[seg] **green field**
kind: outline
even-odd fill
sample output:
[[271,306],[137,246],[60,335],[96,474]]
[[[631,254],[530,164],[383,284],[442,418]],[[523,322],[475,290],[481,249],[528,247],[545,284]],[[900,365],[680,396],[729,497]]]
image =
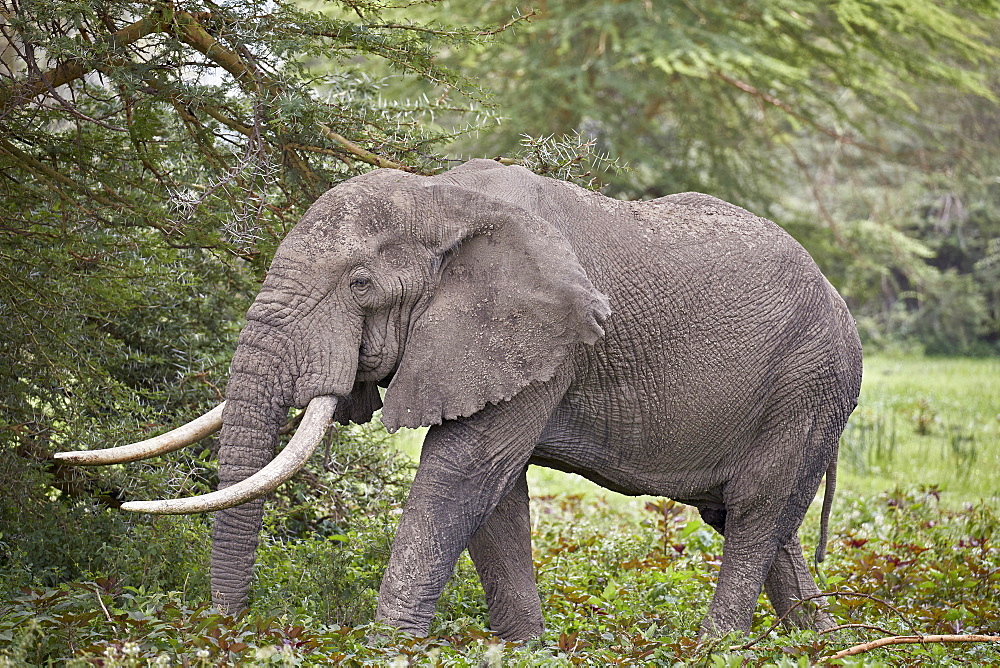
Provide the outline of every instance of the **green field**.
[[861,399],[842,440],[840,467],[842,485],[853,492],[868,494],[900,487],[938,486],[947,504],[957,504],[985,499],[1000,500],[1000,359],[922,359],[872,356],[866,359]]

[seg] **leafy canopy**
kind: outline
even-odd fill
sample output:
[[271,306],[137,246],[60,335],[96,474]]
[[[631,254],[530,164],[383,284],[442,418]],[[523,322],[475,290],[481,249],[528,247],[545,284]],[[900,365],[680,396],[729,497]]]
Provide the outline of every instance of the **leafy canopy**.
[[[547,0],[526,24],[504,34],[490,50],[453,53],[449,61],[493,91],[507,120],[493,131],[457,142],[457,150],[503,156],[520,143],[522,134],[541,136],[576,133],[614,160],[627,162],[631,171],[594,174],[608,183],[606,193],[623,198],[652,198],[687,190],[707,192],[774,219],[800,239],[849,302],[868,343],[916,342],[930,352],[967,354],[995,351],[1000,337],[1000,300],[995,289],[1000,235],[1000,146],[997,142],[1000,86],[1000,4],[994,0],[970,3],[909,0],[882,2],[797,0],[624,2]],[[451,0],[439,6],[442,14],[470,21],[499,20],[511,11],[510,2]]]
[[[623,2],[548,0],[530,23],[504,35],[486,57],[480,52],[455,53],[452,62],[467,72],[475,72],[485,88],[494,91],[509,122],[474,145],[491,147],[498,155],[510,150],[522,133],[537,136],[577,131],[597,139],[599,147],[628,161],[635,171],[611,180],[610,192],[631,197],[654,197],[689,188],[745,201],[750,195],[774,195],[767,187],[782,164],[773,158],[774,148],[810,132],[846,144],[878,143],[882,129],[858,110],[869,110],[891,123],[904,123],[919,110],[913,91],[937,84],[956,94],[970,94],[996,101],[985,65],[995,64],[999,53],[989,40],[1000,2],[959,3],[906,0],[891,2],[780,0],[737,2]],[[474,21],[497,21],[510,12],[509,2],[449,0],[440,6],[440,12]]]

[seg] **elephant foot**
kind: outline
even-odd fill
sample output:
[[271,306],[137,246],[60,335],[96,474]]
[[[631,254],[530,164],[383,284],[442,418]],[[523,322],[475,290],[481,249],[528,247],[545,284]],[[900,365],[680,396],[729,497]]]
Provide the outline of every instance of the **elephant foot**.
[[701,642],[716,640],[734,633],[741,633],[745,634],[749,633],[750,625],[749,620],[745,625],[738,625],[730,621],[714,619],[710,613],[704,618],[699,626],[698,637]]
[[781,622],[784,628],[790,630],[800,630],[822,631],[831,629],[837,626],[837,622],[833,618],[823,607],[809,603],[805,603],[801,606],[791,611]]
[[512,642],[524,642],[536,639],[542,636],[544,632],[544,627],[540,619],[534,619],[530,616],[526,616],[519,619],[507,619],[504,623],[499,623],[492,619],[491,614],[491,630],[498,636],[505,641]]

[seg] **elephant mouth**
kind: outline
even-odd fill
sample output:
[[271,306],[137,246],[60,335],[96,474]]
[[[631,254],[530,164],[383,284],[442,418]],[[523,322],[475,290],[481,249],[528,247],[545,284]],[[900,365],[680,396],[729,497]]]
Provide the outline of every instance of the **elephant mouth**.
[[[180,499],[126,502],[122,506],[123,510],[161,514],[184,514],[206,512],[226,509],[265,495],[293,476],[306,462],[319,444],[333,420],[338,402],[336,396],[315,396],[308,404],[296,432],[287,446],[264,467],[243,481],[211,493]],[[160,436],[140,442],[103,450],[60,452],[55,454],[54,458],[71,463],[85,465],[99,465],[129,462],[161,455],[190,445],[219,430],[223,423],[223,412],[227,402],[222,402],[219,406],[189,423]]]
[[382,382],[394,374],[399,364],[399,355],[387,354],[386,350],[382,347],[375,349],[362,343],[359,349],[356,380],[366,382]]

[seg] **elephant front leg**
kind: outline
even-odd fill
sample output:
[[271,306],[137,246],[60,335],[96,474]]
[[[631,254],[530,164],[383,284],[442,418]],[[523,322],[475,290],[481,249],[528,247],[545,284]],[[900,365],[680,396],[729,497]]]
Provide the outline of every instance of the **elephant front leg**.
[[[393,543],[392,553],[380,590],[377,618],[416,635],[426,635],[439,597],[461,553],[477,535],[472,554],[480,570],[500,550],[520,549],[508,572],[488,572],[485,579],[491,601],[490,612],[502,630],[521,635],[522,631],[514,621],[507,621],[514,611],[505,609],[508,604],[524,610],[529,602],[520,598],[527,591],[531,565],[527,512],[527,495],[524,473],[531,453],[553,409],[568,385],[570,375],[562,373],[547,384],[526,388],[506,403],[490,404],[471,417],[450,421],[431,429],[426,436],[417,473]],[[514,517],[517,528],[513,538],[503,538]],[[540,612],[533,612],[532,628],[540,626]],[[500,513],[493,523],[487,520],[502,501]],[[537,610],[537,591],[530,582],[535,599],[530,608]]]
[[424,502],[412,503],[413,492],[418,491],[416,480],[410,494],[412,499],[405,508],[394,539],[389,563],[381,584],[376,615],[377,619],[417,636],[427,636],[437,601],[465,544],[461,536],[468,533],[452,515],[453,511],[445,501],[435,504]]
[[[501,499],[505,497],[513,486],[518,472],[526,465],[528,454],[524,453],[523,460],[506,472],[492,470],[475,476],[456,469],[451,457],[428,452],[428,447],[437,451],[436,444],[424,443],[424,453],[395,537],[388,566],[381,585],[376,618],[418,636],[427,635],[437,601],[453,571],[458,558]],[[465,457],[458,457],[463,462],[471,461]]]
[[525,474],[522,472],[509,494],[500,502],[484,524],[473,536],[468,548],[483,586],[489,611],[491,629],[505,640],[522,641],[540,636],[544,630],[540,600],[535,579],[531,545],[528,489]]

